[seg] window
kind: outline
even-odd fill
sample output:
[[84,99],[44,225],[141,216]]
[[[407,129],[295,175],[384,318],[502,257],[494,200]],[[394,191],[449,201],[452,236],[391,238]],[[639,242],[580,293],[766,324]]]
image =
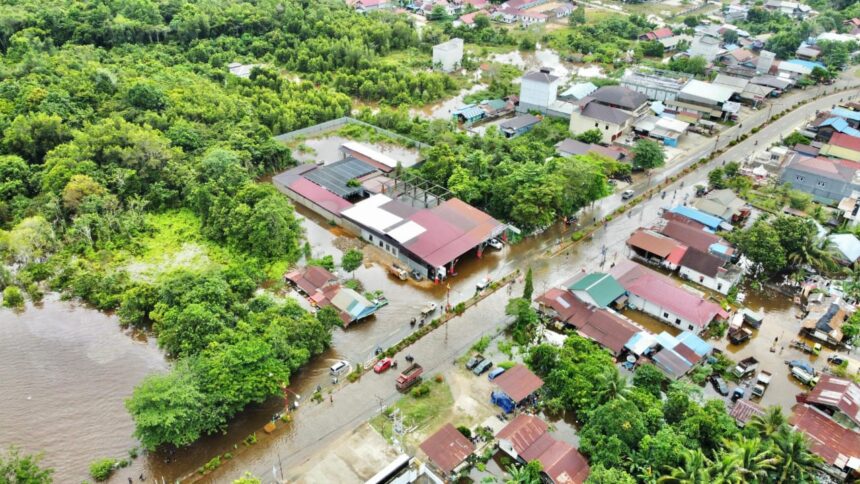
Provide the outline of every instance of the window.
[[718,283],[717,288],[717,290],[721,290],[722,288],[722,283]]
[[679,326],[681,325],[681,320],[680,318],[676,318],[675,320],[675,324]]
[[605,125],[605,130],[609,130],[609,125]]
[[699,279],[699,283],[703,283],[704,279],[704,276],[700,276]]
[[800,182],[803,182],[804,181],[804,177],[800,176],[796,176],[796,180]]
[[379,247],[383,247],[383,242],[381,239],[379,242]]
[[688,325],[688,329],[691,331],[694,329],[692,325]]
[[371,241],[371,243],[374,239],[373,240],[373,236],[372,234],[368,234],[369,241]]
[[664,312],[663,315],[663,317],[668,319],[669,318],[669,314],[666,312]]
[[817,182],[817,184],[819,187],[826,187],[826,182],[822,181]]
[[594,125],[596,128],[599,128],[599,123],[597,122],[595,122]]

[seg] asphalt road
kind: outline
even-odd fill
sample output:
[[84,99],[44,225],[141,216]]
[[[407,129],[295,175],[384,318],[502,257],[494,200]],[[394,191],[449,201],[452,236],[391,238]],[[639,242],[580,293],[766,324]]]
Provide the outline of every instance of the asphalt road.
[[[539,246],[519,254],[505,265],[509,269],[533,267],[536,292],[541,292],[582,269],[593,270],[614,259],[626,257],[624,242],[633,230],[654,220],[660,209],[680,202],[686,197],[691,197],[694,185],[706,179],[707,172],[714,167],[729,161],[742,160],[755,151],[763,149],[805,123],[819,110],[825,110],[850,96],[857,100],[860,95],[856,90],[833,94],[800,107],[731,148],[710,163],[666,188],[667,199],[656,196],[641,203],[627,214],[617,218],[598,231],[592,240],[579,244],[554,257],[547,255],[553,252],[552,243]],[[307,460],[327,444],[371,417],[401,396],[394,388],[395,371],[380,376],[370,372],[357,383],[343,386],[335,392],[331,403],[307,404],[298,410],[289,429],[275,439],[264,442],[226,462],[217,472],[206,477],[207,481],[232,481],[248,470],[266,482],[277,482],[281,477],[279,468],[284,467],[284,478],[291,478],[290,469]],[[503,309],[509,296],[506,290],[500,290],[446,325],[423,338],[397,356],[402,363],[404,354],[412,354],[424,367],[426,376],[442,371],[482,336],[495,333],[508,323]],[[764,122],[770,112],[766,107],[721,135],[714,145],[723,148],[732,140]],[[803,91],[778,101],[772,110],[775,114],[790,105],[815,97],[825,90],[831,91],[847,84],[843,81],[835,85]],[[695,152],[684,162],[653,176],[650,183],[655,184],[679,172],[697,160],[708,155],[715,146],[709,146]],[[621,205],[620,195],[616,194],[598,203],[595,213],[609,213]],[[643,181],[632,187],[639,194],[648,189],[649,181]],[[516,284],[512,290],[515,295],[521,291],[522,284]]]

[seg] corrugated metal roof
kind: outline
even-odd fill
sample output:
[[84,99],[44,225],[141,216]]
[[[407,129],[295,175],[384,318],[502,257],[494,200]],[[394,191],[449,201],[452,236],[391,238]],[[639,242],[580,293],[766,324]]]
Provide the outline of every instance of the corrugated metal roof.
[[338,214],[354,205],[343,198],[303,177],[300,177],[290,184],[288,188],[298,194],[334,214]]
[[644,250],[661,258],[666,258],[680,245],[674,240],[647,229],[637,229],[627,241],[627,245]]
[[613,277],[608,274],[598,272],[589,274],[579,279],[568,287],[572,291],[584,291],[601,307],[606,307],[625,293],[624,289]]
[[812,407],[804,405],[796,408],[789,421],[796,428],[805,433],[812,443],[811,450],[830,464],[840,468],[847,466],[849,459],[860,458],[860,434],[841,426],[830,418]]
[[756,404],[747,400],[739,399],[730,410],[729,415],[735,419],[739,426],[743,426],[755,416],[762,416],[766,413],[763,408]]
[[723,221],[719,218],[702,212],[691,207],[683,206],[675,206],[670,211],[679,215],[681,215],[692,220],[700,223],[714,230],[718,228]]
[[680,262],[681,266],[691,269],[701,274],[711,277],[716,277],[719,273],[719,271],[725,261],[718,257],[694,248],[689,248]]
[[332,192],[342,197],[348,197],[360,192],[364,189],[360,186],[354,187],[347,185],[350,181],[374,172],[377,169],[356,158],[350,157],[345,159],[326,165],[305,174],[304,177]]
[[669,220],[663,228],[661,232],[665,235],[674,239],[686,245],[703,251],[707,251],[715,244],[721,243],[721,238],[714,234],[705,231],[699,228],[673,220]]
[[856,424],[860,425],[860,386],[850,380],[826,374],[822,374],[818,383],[807,396],[807,403],[816,404],[838,409],[852,420]]
[[707,101],[711,101],[715,103],[723,103],[729,100],[734,93],[733,89],[726,86],[708,83],[694,79],[691,79],[680,92],[680,95]]
[[494,384],[496,385],[517,404],[542,387],[544,383],[541,379],[522,364],[518,364],[513,367],[494,380]]
[[860,241],[852,234],[834,234],[829,236],[829,238],[840,252],[846,257],[846,259],[853,263],[860,257]]
[[466,459],[475,449],[475,445],[458,431],[451,423],[447,423],[440,429],[419,445],[421,449],[434,464],[446,474],[450,473]]

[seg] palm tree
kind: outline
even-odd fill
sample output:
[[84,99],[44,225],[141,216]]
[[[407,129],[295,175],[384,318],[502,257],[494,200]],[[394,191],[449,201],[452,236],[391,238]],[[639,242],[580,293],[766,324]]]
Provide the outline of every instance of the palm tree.
[[711,481],[708,466],[710,462],[705,456],[700,449],[693,450],[685,449],[682,457],[683,465],[669,469],[669,474],[661,476],[657,481],[672,484],[704,484]]
[[627,385],[627,379],[614,367],[608,367],[605,371],[597,375],[597,379],[596,392],[598,392],[598,400],[599,404],[603,404],[618,398],[623,400],[630,391]]
[[788,261],[796,267],[809,266],[821,272],[830,272],[836,270],[836,264],[833,258],[833,245],[832,240],[828,238],[818,239],[814,237],[808,237],[798,248],[798,250],[788,254]]
[[[537,460],[532,463],[520,466],[513,464],[508,466],[507,471],[511,478],[506,481],[506,484],[541,484],[540,471],[540,464]],[[533,464],[537,461],[537,465]]]
[[808,442],[803,434],[792,430],[784,425],[774,436],[774,454],[779,459],[776,465],[777,479],[778,483],[791,482],[804,482],[808,480],[811,471],[822,459],[811,453]]
[[762,439],[769,439],[787,424],[786,419],[782,412],[781,406],[773,406],[768,408],[765,414],[753,416],[746,426],[757,431],[759,435]]
[[855,301],[860,301],[860,263],[856,263],[847,271],[848,277],[841,283],[842,289],[847,299]]
[[772,450],[762,445],[762,441],[758,438],[749,439],[743,438],[739,441],[725,441],[724,446],[727,452],[734,456],[737,464],[736,471],[742,482],[762,482],[766,480],[769,472],[772,471],[779,462],[779,459],[774,456]]
[[718,484],[738,484],[745,483],[739,472],[740,468],[739,461],[739,456],[733,453],[723,452],[725,453],[718,454],[716,459],[707,470],[709,479],[709,483]]

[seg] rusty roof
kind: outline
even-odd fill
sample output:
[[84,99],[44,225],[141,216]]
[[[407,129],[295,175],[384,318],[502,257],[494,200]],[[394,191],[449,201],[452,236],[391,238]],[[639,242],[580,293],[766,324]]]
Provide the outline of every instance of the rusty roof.
[[617,355],[623,350],[625,345],[634,334],[638,333],[640,329],[628,320],[614,313],[607,310],[596,310],[591,313],[589,318],[580,326],[576,326],[579,333],[605,347]]
[[547,432],[548,428],[547,424],[539,418],[525,414],[520,414],[500,431],[496,437],[510,441],[517,454],[528,462],[537,460],[541,463],[543,472],[556,484],[582,484],[588,477],[590,470],[587,460],[569,443],[555,439]]
[[630,246],[641,249],[658,256],[662,258],[666,258],[680,245],[674,240],[651,230],[640,228],[633,233],[626,243]]
[[690,248],[685,253],[680,262],[681,266],[691,269],[699,273],[712,278],[717,276],[724,262],[723,259],[706,252],[694,248]]
[[721,237],[703,230],[701,225],[697,224],[693,225],[670,219],[661,230],[662,234],[692,248],[705,252],[707,252],[712,245],[716,243],[722,243]]
[[497,439],[504,439],[510,441],[517,454],[522,454],[531,447],[547,432],[548,426],[544,421],[539,418],[526,414],[520,414],[508,424],[496,435]]
[[458,431],[451,423],[447,423],[440,429],[419,445],[421,449],[436,466],[446,474],[450,473],[466,459],[475,449],[475,445]]
[[568,291],[560,288],[552,288],[536,299],[537,302],[553,309],[558,315],[558,319],[563,322],[577,326],[584,324],[590,315],[590,312],[587,305]]
[[286,279],[294,283],[304,292],[308,295],[314,295],[319,290],[333,282],[337,281],[337,277],[323,267],[315,266],[309,266],[292,271],[286,274]]
[[755,416],[761,416],[765,414],[765,412],[763,408],[756,404],[747,400],[739,399],[734,405],[729,413],[729,415],[735,419],[739,426],[743,427],[747,422]]
[[809,403],[826,407],[838,410],[843,413],[856,424],[860,425],[860,386],[856,383],[850,380],[823,373],[818,383],[808,395],[806,401]]
[[830,464],[842,469],[848,464],[848,460],[854,458],[860,458],[860,433],[843,427],[820,411],[808,405],[796,407],[796,409],[788,421],[807,436],[811,443],[811,450]]
[[522,364],[517,364],[495,379],[494,382],[501,390],[515,402],[518,403],[542,387],[545,382],[541,379]]

